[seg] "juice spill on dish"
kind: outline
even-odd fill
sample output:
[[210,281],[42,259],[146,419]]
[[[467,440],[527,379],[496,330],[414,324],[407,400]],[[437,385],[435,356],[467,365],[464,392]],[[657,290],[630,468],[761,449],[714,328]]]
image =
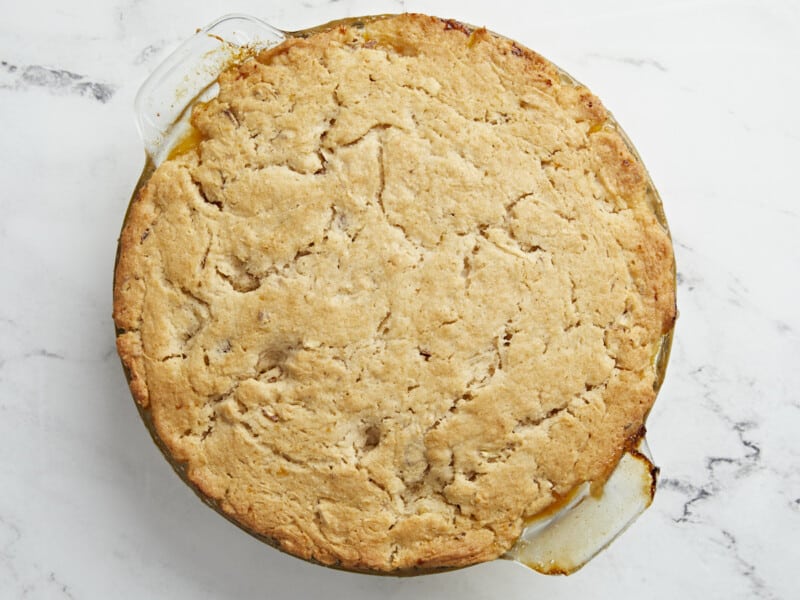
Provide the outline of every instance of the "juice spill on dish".
[[563,495],[556,495],[556,500],[542,510],[529,517],[524,520],[524,527],[526,528],[530,526],[543,521],[554,516],[561,511],[574,502],[579,494],[584,488],[584,485],[578,485]]
[[180,138],[171,149],[167,157],[167,160],[171,160],[185,154],[198,147],[199,145],[204,139],[202,135],[196,128],[192,126],[187,133],[187,134]]

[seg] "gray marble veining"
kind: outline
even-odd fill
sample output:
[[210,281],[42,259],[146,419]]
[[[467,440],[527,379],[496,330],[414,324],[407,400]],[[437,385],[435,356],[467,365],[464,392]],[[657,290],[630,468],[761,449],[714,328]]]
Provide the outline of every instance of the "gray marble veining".
[[4,76],[0,84],[0,89],[6,89],[23,90],[29,87],[39,87],[55,94],[73,94],[92,98],[102,103],[108,102],[113,96],[116,90],[116,85],[88,80],[85,76],[70,71],[37,65],[22,66],[11,64],[5,61],[0,61],[0,71]]

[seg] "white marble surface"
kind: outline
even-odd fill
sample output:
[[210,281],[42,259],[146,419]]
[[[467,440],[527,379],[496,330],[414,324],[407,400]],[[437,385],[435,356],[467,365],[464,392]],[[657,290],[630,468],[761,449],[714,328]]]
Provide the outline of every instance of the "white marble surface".
[[[531,3],[527,9],[511,2],[332,1],[223,3],[200,0],[190,3],[125,0],[107,3],[51,0],[4,5],[0,22],[0,206],[0,598],[417,598],[591,598],[645,594],[650,598],[797,598],[800,525],[800,308],[800,212],[796,176],[800,145],[800,69],[800,5],[792,0]],[[663,476],[654,506],[604,554],[570,578],[547,578],[502,561],[455,573],[402,580],[334,572],[285,556],[248,537],[197,501],[162,458],[136,414],[114,348],[110,292],[116,237],[144,156],[133,123],[132,97],[147,74],[179,41],[220,14],[234,10],[261,16],[281,28],[296,29],[347,15],[418,10],[484,25],[533,47],[589,85],[614,112],[637,145],[663,195],[678,254],[680,316],[668,378],[649,421],[649,440]]]

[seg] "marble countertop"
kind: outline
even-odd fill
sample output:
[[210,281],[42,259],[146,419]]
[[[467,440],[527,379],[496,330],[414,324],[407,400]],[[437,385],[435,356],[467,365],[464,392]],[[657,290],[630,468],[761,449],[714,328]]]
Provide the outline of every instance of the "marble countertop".
[[564,3],[368,1],[238,2],[234,9],[261,17],[283,29],[297,29],[347,15],[408,11],[428,12],[486,26],[536,49],[592,88],[612,111],[637,145],[663,197],[677,252],[680,314],[668,377],[648,422],[650,446],[662,471],[654,505],[609,549],[572,577],[545,577],[503,560],[448,574],[408,579],[378,578],[331,571],[285,556],[254,540],[202,505],[162,458],[136,414],[114,348],[110,290],[116,240],[125,208],[145,158],[133,121],[133,96],[148,73],[183,39],[233,6],[196,0],[190,15],[179,2],[119,0],[106,3],[46,0],[7,7],[0,22],[0,156],[2,175],[0,238],[0,598],[428,598],[634,597],[638,592],[650,598],[797,598],[795,569],[800,559],[800,364],[800,203],[794,184],[800,148],[800,69],[800,6],[792,0],[597,2],[585,0]]

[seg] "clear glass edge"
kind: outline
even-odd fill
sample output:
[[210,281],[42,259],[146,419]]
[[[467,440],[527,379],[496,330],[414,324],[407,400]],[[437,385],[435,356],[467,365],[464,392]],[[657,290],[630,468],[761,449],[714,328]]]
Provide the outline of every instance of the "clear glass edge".
[[159,64],[143,83],[136,94],[134,105],[137,129],[148,156],[157,166],[166,157],[169,148],[188,128],[189,108],[198,101],[208,100],[215,95],[215,81],[234,56],[233,50],[246,46],[263,48],[278,44],[288,38],[286,33],[255,17],[245,14],[233,13],[218,18],[182,43]]
[[[588,482],[580,485],[568,503],[555,513],[539,519],[534,519],[525,528],[515,544],[502,558],[546,575],[569,575],[579,570],[605,549],[631,526],[652,503],[657,482],[658,469],[654,466],[646,440],[643,436],[634,450],[625,452],[598,496],[592,495]],[[549,555],[548,560],[532,559],[528,549],[553,531],[561,541],[556,555]],[[575,535],[576,528],[580,526],[580,516],[588,512],[593,525],[607,523],[592,534],[589,528],[580,527],[580,535]],[[606,486],[614,486],[616,495],[621,489],[631,496],[625,504],[617,504],[616,499],[606,494]],[[626,462],[635,461],[634,471]]]

